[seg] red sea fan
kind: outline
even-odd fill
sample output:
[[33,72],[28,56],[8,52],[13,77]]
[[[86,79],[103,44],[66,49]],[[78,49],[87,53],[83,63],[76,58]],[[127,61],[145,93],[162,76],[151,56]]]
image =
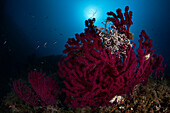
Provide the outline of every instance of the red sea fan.
[[53,78],[53,76],[49,77],[45,76],[45,73],[35,71],[31,72],[33,71],[29,72],[29,82],[30,82],[32,87],[38,96],[39,98],[40,96],[42,106],[51,105],[55,105],[56,103],[56,98],[58,97],[59,91],[59,87],[58,89],[56,81]]
[[30,88],[22,81],[21,80],[20,78],[19,80],[15,80],[13,83],[14,90],[17,96],[28,103],[29,104],[33,106],[39,106],[39,102],[38,99],[39,101],[37,94],[36,96],[35,92],[32,92]]
[[111,11],[107,13],[109,16],[114,16],[112,17],[108,17],[107,20],[111,21],[115,25],[119,32],[125,33],[125,35],[128,35],[130,26],[133,24],[132,19],[132,11],[129,11],[129,7],[127,5],[125,8],[124,18],[122,12],[121,13],[121,9],[117,9],[117,11],[116,9],[117,15],[115,13],[111,12]]
[[59,93],[59,89],[56,82],[51,75],[51,77],[49,77],[45,76],[45,73],[35,71],[31,71],[30,73],[29,71],[29,75],[28,77],[31,84],[33,90],[32,91],[20,80],[22,79],[14,81],[13,84],[14,90],[18,96],[19,97],[23,100],[29,103],[30,105],[35,106],[42,106],[44,107],[50,105],[55,105],[56,103],[56,98],[57,98]]
[[[109,101],[117,95],[121,95],[125,94],[130,95],[134,87],[139,83],[146,84],[149,76],[155,71],[157,71],[156,74],[163,74],[162,72],[164,68],[162,64],[162,57],[158,56],[154,54],[154,50],[151,50],[152,45],[152,41],[146,34],[144,30],[141,33],[139,42],[141,46],[137,49],[138,55],[135,55],[134,49],[135,45],[127,38],[129,33],[129,28],[133,22],[131,20],[132,16],[132,12],[128,12],[128,7],[126,7],[124,15],[126,16],[124,20],[121,10],[117,10],[118,16],[112,12],[108,13],[109,15],[113,15],[113,18],[110,17],[106,20],[112,22],[112,26],[115,26],[110,30],[118,30],[110,33],[114,34],[106,34],[109,32],[103,32],[98,29],[94,24],[95,19],[91,20],[85,21],[86,28],[84,33],[79,34],[81,35],[76,34],[76,39],[72,38],[67,41],[66,49],[62,52],[67,53],[66,57],[62,59],[62,62],[58,64],[59,66],[59,75],[65,79],[64,83],[65,83],[66,88],[62,90],[65,92],[67,96],[65,102],[74,108],[86,106],[91,106],[94,108],[101,106],[109,105]],[[109,44],[102,41],[102,38],[115,38],[117,37],[122,38],[124,44],[119,43],[117,50],[112,53],[111,49],[107,48],[107,44],[111,47]],[[100,35],[101,33],[105,33],[105,35]]]
[[[131,87],[127,86],[125,86],[125,84],[136,70],[136,66],[137,66],[135,54],[133,51],[134,48],[132,48],[128,47],[126,56],[124,56],[124,58],[123,63],[121,59],[117,57],[116,54],[112,55],[109,49],[107,49],[102,46],[101,37],[96,33],[95,29],[91,20],[88,20],[91,28],[86,29],[84,34],[78,35],[77,33],[76,38],[77,40],[73,39],[69,39],[68,44],[69,42],[70,48],[68,45],[67,48],[64,52],[68,52],[68,56],[62,60],[62,65],[60,62],[59,65],[60,69],[59,74],[62,77],[66,79],[64,82],[67,88],[62,90],[67,93],[66,103],[70,104],[73,108],[85,106],[91,106],[93,105],[95,107],[102,106],[110,104],[108,103],[115,95],[129,92],[130,89],[131,91]],[[76,48],[76,50],[71,48]],[[80,46],[80,49],[77,48]]]

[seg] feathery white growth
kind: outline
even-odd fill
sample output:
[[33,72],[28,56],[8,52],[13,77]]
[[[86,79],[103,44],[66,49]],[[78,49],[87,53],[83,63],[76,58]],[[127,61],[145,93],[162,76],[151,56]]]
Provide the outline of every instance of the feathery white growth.
[[[126,54],[126,50],[128,46],[132,47],[133,46],[130,41],[125,34],[122,34],[118,33],[117,28],[116,30],[116,26],[112,25],[108,22],[106,20],[105,24],[103,21],[103,23],[105,26],[106,27],[101,29],[97,28],[99,33],[99,36],[101,36],[101,39],[103,43],[105,48],[108,48],[111,52],[111,54],[114,54],[115,52],[119,52],[119,55],[121,56],[120,54]],[[107,24],[109,24],[109,27],[107,27]],[[104,29],[104,31],[101,30]]]
[[115,102],[115,99],[117,103],[120,103],[123,98],[123,100],[125,99],[121,96],[117,96],[117,95],[108,102],[113,103]]
[[148,60],[150,58],[150,54],[146,54],[148,55],[145,55],[145,60]]

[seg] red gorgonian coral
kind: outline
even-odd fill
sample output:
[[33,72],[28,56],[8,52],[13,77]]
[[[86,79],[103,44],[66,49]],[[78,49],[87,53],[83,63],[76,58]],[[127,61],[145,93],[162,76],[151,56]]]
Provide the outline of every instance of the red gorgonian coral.
[[[163,57],[154,54],[154,50],[151,49],[152,45],[152,41],[147,35],[144,30],[141,33],[139,42],[140,46],[137,50],[138,54],[136,56],[134,50],[135,44],[130,40],[130,36],[129,29],[132,23],[132,12],[126,6],[124,16],[119,8],[116,14],[112,12],[107,13],[108,15],[113,17],[108,17],[103,31],[94,25],[95,19],[90,19],[85,21],[86,28],[84,33],[78,34],[75,35],[75,38],[69,38],[65,47],[67,48],[62,52],[67,53],[66,57],[62,59],[62,62],[58,64],[59,66],[59,75],[65,79],[64,83],[65,83],[66,88],[62,90],[65,92],[67,96],[65,102],[75,109],[77,107],[90,106],[96,107],[108,105],[110,100],[117,95],[125,94],[130,95],[135,85],[139,83],[146,84],[149,76],[155,71],[157,77],[162,74],[164,67],[162,64]],[[107,29],[107,23],[109,23],[109,27]]]
[[21,79],[17,80],[16,79],[13,83],[14,90],[18,97],[25,101],[29,104],[33,106],[40,106],[44,107],[50,105],[56,105],[56,99],[58,96],[60,92],[56,82],[51,75],[51,77],[49,77],[45,76],[45,73],[39,72],[35,71],[33,71],[29,72],[28,78],[33,90],[30,89]]

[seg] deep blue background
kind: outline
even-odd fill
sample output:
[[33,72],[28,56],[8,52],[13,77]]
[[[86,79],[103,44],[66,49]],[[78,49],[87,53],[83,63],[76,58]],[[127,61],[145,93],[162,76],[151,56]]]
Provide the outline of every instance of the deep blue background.
[[[167,74],[169,74],[170,66],[170,46],[169,48],[170,42],[170,27],[170,0],[1,0],[0,4],[1,22],[0,20],[1,37],[0,46],[1,50],[0,55],[6,58],[2,60],[6,62],[0,69],[5,70],[5,68],[10,70],[8,70],[12,76],[12,68],[8,68],[9,64],[10,65],[21,67],[26,60],[28,56],[34,53],[38,56],[46,56],[51,55],[62,54],[65,45],[68,38],[74,37],[75,33],[79,33],[83,32],[85,27],[84,22],[87,19],[96,11],[96,19],[95,26],[101,26],[101,22],[105,20],[107,16],[106,14],[109,10],[115,12],[117,8],[121,8],[124,13],[125,6],[128,6],[133,13],[133,24],[129,31],[134,33],[134,42],[138,45],[138,41],[140,32],[144,29],[153,41],[153,48],[155,48],[157,54],[161,54],[164,58],[164,62],[168,65],[165,72]],[[45,49],[43,46],[47,41],[47,46]],[[57,44],[52,44],[55,40]],[[37,46],[40,46],[37,50]],[[4,74],[6,77],[5,72],[1,76]]]

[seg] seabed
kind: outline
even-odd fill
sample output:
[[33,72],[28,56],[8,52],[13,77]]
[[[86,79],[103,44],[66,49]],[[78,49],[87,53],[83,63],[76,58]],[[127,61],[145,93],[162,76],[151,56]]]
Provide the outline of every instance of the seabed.
[[94,109],[92,107],[86,106],[87,107],[73,109],[69,107],[65,104],[59,98],[57,101],[57,105],[59,106],[47,106],[46,108],[38,107],[33,107],[19,98],[17,96],[13,90],[4,97],[0,107],[0,113],[170,113],[169,107],[170,105],[170,85],[167,78],[163,78],[157,79],[153,77],[150,77],[148,81],[147,85],[144,86],[141,84],[136,85],[129,101],[126,96],[125,94],[122,99],[119,103],[114,103],[111,105],[106,107],[101,107]]

